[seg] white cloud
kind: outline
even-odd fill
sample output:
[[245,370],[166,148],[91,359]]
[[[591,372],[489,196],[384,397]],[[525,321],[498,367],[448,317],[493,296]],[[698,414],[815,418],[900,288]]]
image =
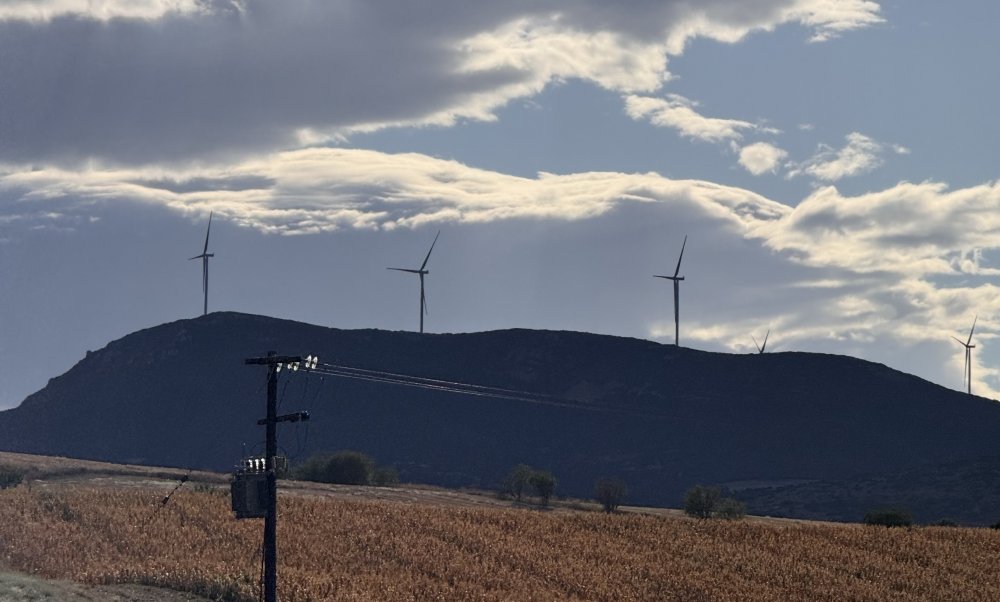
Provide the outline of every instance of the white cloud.
[[742,147],[739,152],[739,164],[753,175],[760,175],[768,172],[773,173],[776,171],[781,161],[787,157],[787,152],[782,149],[768,143],[763,142],[759,142]]
[[479,169],[418,154],[391,154],[355,149],[317,148],[292,151],[227,166],[171,171],[147,168],[35,169],[0,176],[0,204],[9,212],[23,212],[36,205],[126,201],[154,203],[186,212],[211,210],[240,224],[267,232],[296,234],[326,231],[340,228],[411,227],[434,222],[463,222],[478,223],[519,218],[577,220],[602,215],[625,203],[675,202],[692,206],[706,216],[725,220],[740,230],[787,214],[788,208],[749,191],[696,180],[671,180],[655,174],[629,174],[598,172],[563,175],[541,174],[536,178],[522,178]]
[[1000,184],[993,183],[951,191],[944,184],[929,182],[914,184],[904,182],[885,190],[853,197],[844,197],[833,187],[825,187],[817,190],[793,209],[785,219],[761,225],[752,235],[764,239],[767,245],[809,265],[840,268],[867,273],[884,272],[915,277],[965,274],[1000,275],[998,268],[982,266],[974,249],[997,249],[1000,244]]
[[752,130],[758,128],[755,124],[739,120],[704,117],[693,109],[698,105],[690,100],[678,95],[669,95],[665,98],[656,98],[633,95],[625,97],[626,103],[625,110],[629,117],[636,120],[645,119],[654,125],[676,129],[681,135],[708,142],[721,142],[729,140],[738,140],[742,138],[741,130]]
[[884,149],[883,145],[871,138],[857,132],[853,132],[846,137],[847,143],[843,148],[837,150],[822,144],[819,152],[804,163],[797,166],[788,173],[788,177],[794,177],[804,173],[820,180],[831,182],[845,178],[871,172],[882,164],[881,154]]
[[870,0],[843,0],[832,2],[824,0],[810,0],[796,3],[796,5],[787,9],[783,16],[787,20],[800,22],[815,29],[811,41],[817,42],[825,41],[838,36],[847,31],[872,26],[885,21],[880,15],[880,7],[878,3]]

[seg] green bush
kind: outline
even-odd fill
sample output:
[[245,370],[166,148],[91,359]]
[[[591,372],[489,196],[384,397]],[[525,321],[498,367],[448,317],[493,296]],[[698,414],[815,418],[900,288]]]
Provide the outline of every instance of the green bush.
[[329,454],[319,454],[311,457],[302,464],[294,473],[296,479],[328,483],[358,485],[367,485],[372,483],[375,471],[375,463],[372,458],[362,452],[347,450]]
[[873,525],[889,527],[909,527],[914,523],[911,514],[906,509],[900,508],[883,509],[870,511],[864,516],[863,521],[865,525]]
[[687,515],[702,519],[707,519],[712,517],[721,498],[721,492],[719,488],[699,485],[695,485],[686,492],[684,500],[684,510]]
[[610,513],[615,512],[628,493],[626,484],[620,479],[606,479],[599,479],[595,486],[595,499],[601,504],[604,511]]

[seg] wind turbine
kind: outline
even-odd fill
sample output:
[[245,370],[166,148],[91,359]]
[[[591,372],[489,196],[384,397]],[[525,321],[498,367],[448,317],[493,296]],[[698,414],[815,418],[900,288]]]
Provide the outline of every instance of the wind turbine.
[[969,334],[967,341],[964,342],[956,337],[952,336],[957,342],[965,347],[965,357],[964,378],[967,385],[967,391],[971,396],[971,358],[972,350],[976,346],[971,344],[971,341],[978,316],[976,316]]
[[675,330],[675,345],[679,346],[679,285],[680,281],[684,280],[684,277],[678,275],[686,243],[687,235],[685,235],[677,265],[673,276],[654,275],[654,277],[666,279],[673,281],[674,304]]
[[208,246],[212,219],[214,212],[210,212],[210,217],[206,234],[205,242],[202,254],[190,258],[189,260],[202,259],[203,271],[203,290],[204,298],[203,315],[207,315],[208,286],[209,262],[209,258],[214,257],[214,253],[208,253]]
[[419,332],[423,334],[424,326],[424,316],[427,312],[427,306],[424,288],[424,276],[430,273],[425,269],[432,251],[441,232],[438,231],[426,256],[419,269],[391,268],[386,268],[390,270],[399,271],[418,274],[420,282],[420,308],[419,312],[420,318],[420,328]]
[[769,328],[766,334],[762,344],[758,344],[758,343],[751,333],[751,337],[754,343],[757,348],[759,354],[765,353],[766,346],[769,335]]

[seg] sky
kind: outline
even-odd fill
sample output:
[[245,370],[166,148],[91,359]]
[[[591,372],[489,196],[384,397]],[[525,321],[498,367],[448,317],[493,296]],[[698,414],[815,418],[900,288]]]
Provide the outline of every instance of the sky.
[[428,267],[426,332],[467,332],[517,327],[587,331],[673,343],[673,285],[652,275],[673,273],[685,235],[680,294],[680,345],[713,351],[748,354],[769,330],[768,350],[846,354],[875,361],[955,389],[963,389],[963,346],[975,319],[972,392],[1000,400],[1000,288],[1000,199],[997,107],[1000,5],[990,0],[931,1],[811,0],[552,0],[489,2],[462,0],[3,0],[0,4],[0,409],[14,406],[92,351],[138,329],[201,315],[201,253],[211,212],[209,311],[243,311],[341,328],[418,329],[418,278],[386,267],[417,268],[440,230]]

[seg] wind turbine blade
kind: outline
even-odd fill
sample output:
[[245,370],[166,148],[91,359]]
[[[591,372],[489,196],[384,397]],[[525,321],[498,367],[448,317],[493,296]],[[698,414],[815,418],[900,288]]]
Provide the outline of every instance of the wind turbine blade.
[[762,352],[761,346],[758,343],[753,335],[751,335],[751,337],[759,353],[763,353]]
[[421,304],[422,310],[425,315],[429,315],[428,307],[423,287],[421,289]]
[[685,235],[677,265],[675,271],[674,275],[675,279],[678,276],[684,251],[686,244],[687,235]]
[[971,343],[971,341],[976,323],[978,319],[978,315],[976,315],[974,319],[974,322],[971,329],[970,328],[970,333],[968,339],[967,344]]
[[964,346],[967,346],[967,344],[956,337],[952,336],[953,339],[960,344]]
[[436,235],[428,252],[422,264],[421,265],[420,270],[423,271],[427,264],[432,251],[440,234],[440,229]]
[[418,274],[421,272],[418,270],[411,269],[397,268],[392,268],[390,267],[385,269],[391,270]]
[[203,254],[207,254],[208,249],[210,232],[212,219],[214,212],[210,212],[210,217],[206,234],[205,244],[204,247]]
[[763,344],[762,345],[760,351],[763,354],[765,351],[769,335],[769,328],[764,338]]

